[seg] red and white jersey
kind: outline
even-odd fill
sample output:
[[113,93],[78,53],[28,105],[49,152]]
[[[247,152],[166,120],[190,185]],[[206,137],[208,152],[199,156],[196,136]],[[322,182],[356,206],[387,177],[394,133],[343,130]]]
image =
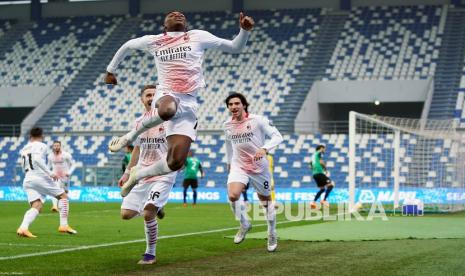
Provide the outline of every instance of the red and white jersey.
[[233,41],[219,38],[206,31],[198,30],[193,30],[186,32],[172,32],[156,35],[148,35],[128,41],[118,50],[107,68],[107,72],[114,72],[119,64],[127,54],[129,50],[143,50],[148,52],[154,56],[158,77],[159,86],[156,88],[160,91],[165,91],[181,93],[190,93],[206,86],[202,70],[203,55],[205,50],[213,48],[222,50],[228,52],[239,52],[244,48],[250,33],[242,29]]
[[55,152],[51,152],[48,156],[48,163],[53,173],[57,175],[57,177],[61,179],[66,178],[66,175],[71,175],[75,168],[74,166],[74,162],[70,153],[63,151],[59,152],[61,153],[56,154]]
[[231,166],[231,171],[242,171],[248,173],[260,173],[269,169],[268,161],[266,156],[257,161],[253,159],[258,150],[263,148],[269,151],[271,150],[281,143],[283,139],[279,131],[270,122],[266,117],[252,114],[248,114],[242,121],[234,121],[230,119],[224,123],[223,127],[225,132],[227,161]]
[[48,169],[46,161],[48,146],[41,142],[36,141],[27,143],[20,151],[21,163],[22,168],[25,173],[25,182],[32,180],[38,180],[48,178],[53,173]]
[[[162,158],[166,158],[166,155],[168,150],[168,146],[164,123],[157,126],[149,129],[140,135],[139,135],[134,144],[135,145],[140,147],[140,152],[137,166],[144,167],[150,166]],[[166,175],[149,177],[143,179],[138,182],[142,184],[147,183],[152,183],[156,181],[174,182],[176,178],[177,172],[173,172]],[[156,110],[152,110],[147,112],[140,117],[135,121],[136,127],[149,117],[153,116],[153,112],[156,112]]]

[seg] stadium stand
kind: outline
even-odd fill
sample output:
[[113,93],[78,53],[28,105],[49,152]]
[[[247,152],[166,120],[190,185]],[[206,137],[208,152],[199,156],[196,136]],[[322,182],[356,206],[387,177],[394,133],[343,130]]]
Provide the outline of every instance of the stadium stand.
[[33,24],[32,28],[23,35],[5,55],[0,64],[0,85],[5,86],[44,85],[56,84],[66,87],[84,65],[89,60],[117,23],[121,21],[122,17],[77,17],[64,19],[44,19]]
[[462,68],[464,63],[465,49],[465,10],[453,8],[449,8],[444,32],[436,71],[434,77],[434,92],[429,114],[429,119],[445,119],[450,118],[454,115],[454,110],[457,100],[457,89],[459,88],[462,75]]
[[460,127],[465,128],[465,66],[462,71],[462,75],[461,79],[460,86],[458,93],[456,106],[455,111],[455,118],[459,120],[460,124]]
[[390,7],[383,6],[381,7],[359,7],[353,8],[346,23],[328,67],[326,71],[327,75],[325,80],[355,80],[378,79],[423,79],[434,74],[441,44],[441,36],[444,30],[447,9],[440,6],[424,6]]
[[[319,143],[327,145],[327,154],[325,158],[332,179],[341,187],[347,187],[348,167],[348,136],[344,134],[318,134],[316,135],[284,135],[284,142],[274,151],[275,177],[276,186],[282,188],[314,187],[309,185],[312,180],[309,164],[315,148]],[[111,136],[85,136],[57,137],[53,136],[46,139],[46,144],[51,144],[54,139],[60,139],[63,145],[63,149],[71,153],[77,161],[77,169],[72,178],[73,185],[115,185],[120,174],[119,167],[113,172],[111,168],[101,169],[113,155],[107,152],[107,144],[110,140]],[[226,183],[226,161],[223,136],[218,134],[200,135],[192,147],[207,173],[208,177],[201,182],[201,186],[212,187],[223,187]],[[389,156],[387,147],[393,142],[393,135],[370,135],[357,135],[357,143],[360,148],[374,149],[362,153],[359,157],[358,162],[362,157],[377,170],[371,175],[365,175],[360,170],[357,175],[357,183],[379,183],[379,187],[385,187],[392,184],[382,180],[391,175],[392,160],[384,159],[384,156]],[[12,137],[0,138],[0,184],[7,185],[20,181],[22,173],[20,172],[17,153],[26,143],[24,138]],[[416,140],[405,133],[402,138],[401,159],[402,164],[412,162]],[[449,157],[449,150],[441,151],[435,150],[434,158],[443,162],[447,162]],[[401,183],[406,183],[408,179],[408,167],[404,166],[401,171]],[[435,175],[437,168],[433,167],[428,174],[430,179]],[[182,177],[178,177],[177,182],[181,185]],[[441,149],[440,145],[436,145],[437,149]],[[95,167],[101,167],[97,171]]]

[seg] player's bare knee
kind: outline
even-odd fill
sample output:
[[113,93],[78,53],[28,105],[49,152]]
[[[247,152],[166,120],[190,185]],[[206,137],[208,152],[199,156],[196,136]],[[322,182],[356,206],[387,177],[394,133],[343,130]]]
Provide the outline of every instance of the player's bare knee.
[[152,204],[148,204],[144,209],[144,220],[147,221],[151,221],[155,219],[157,214],[159,210],[157,207]]
[[57,195],[57,199],[68,199],[68,196],[66,192],[62,194],[58,196]]
[[158,114],[162,120],[166,121],[171,119],[176,114],[177,110],[177,105],[174,99],[171,98],[163,101],[163,104],[160,104],[158,108]]
[[240,194],[230,194],[228,195],[229,201],[234,202],[239,200],[240,196]]
[[167,163],[169,168],[173,171],[177,171],[182,168],[185,162],[179,158],[168,158]]
[[129,220],[134,217],[134,214],[131,212],[127,210],[121,210],[121,219],[125,220]]

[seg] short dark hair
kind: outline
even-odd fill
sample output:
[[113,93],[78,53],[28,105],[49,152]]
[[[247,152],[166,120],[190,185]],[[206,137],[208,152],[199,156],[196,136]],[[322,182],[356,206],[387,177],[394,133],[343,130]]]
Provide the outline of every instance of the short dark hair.
[[61,141],[56,140],[52,142],[54,143],[53,144],[57,143],[61,145]]
[[39,127],[33,127],[30,131],[30,137],[35,138],[37,138],[43,136],[43,129]]
[[151,85],[146,85],[142,88],[140,93],[140,97],[142,97],[145,90],[150,89],[156,89],[156,85],[150,84]]
[[131,145],[127,145],[127,148],[131,150],[131,152],[134,148],[134,145],[130,144]]
[[316,151],[321,150],[319,149],[325,148],[325,145],[319,144],[321,145],[316,146]]
[[233,93],[232,93],[227,97],[225,101],[226,107],[228,107],[229,103],[230,100],[234,98],[239,98],[243,106],[245,111],[248,112],[249,102],[248,104],[247,100],[244,95],[240,93],[235,92]]

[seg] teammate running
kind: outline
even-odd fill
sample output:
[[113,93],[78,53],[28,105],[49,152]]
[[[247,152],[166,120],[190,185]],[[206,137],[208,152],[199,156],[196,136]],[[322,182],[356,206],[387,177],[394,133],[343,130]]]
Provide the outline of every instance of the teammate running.
[[[137,263],[144,265],[156,263],[156,245],[158,234],[158,223],[156,217],[162,218],[164,215],[162,208],[167,202],[176,178],[176,171],[166,175],[154,177],[148,177],[141,180],[123,200],[121,208],[121,217],[127,221],[143,212],[146,238],[146,250],[142,259]],[[120,187],[129,177],[129,171],[133,166],[147,167],[164,157],[167,151],[167,146],[165,128],[162,124],[140,135],[135,142],[135,146],[132,152],[132,156],[125,172],[119,181]],[[144,106],[146,112],[134,122],[137,126],[146,118],[152,116],[151,104],[156,93],[156,87],[152,85],[147,85],[141,91],[141,100]]]
[[35,127],[30,130],[30,140],[20,152],[22,167],[25,173],[25,177],[23,181],[23,187],[27,195],[28,201],[31,207],[25,214],[22,222],[16,233],[21,237],[36,238],[29,230],[29,226],[37,217],[42,208],[47,195],[55,197],[59,199],[58,204],[60,216],[60,224],[58,231],[62,233],[77,234],[77,232],[68,225],[68,214],[69,210],[68,197],[65,191],[54,182],[58,180],[58,176],[49,170],[46,163],[47,147],[43,142],[43,129]]
[[135,167],[131,172],[128,181],[123,185],[121,193],[123,198],[140,179],[150,176],[162,175],[179,170],[184,166],[192,141],[196,139],[197,119],[197,110],[198,104],[196,98],[199,90],[205,87],[205,83],[202,70],[203,53],[208,49],[217,49],[232,53],[240,53],[245,46],[250,32],[254,25],[253,19],[241,13],[239,18],[240,28],[239,34],[232,40],[221,39],[204,30],[193,30],[187,31],[187,25],[185,16],[181,12],[175,11],[167,14],[164,21],[164,33],[157,35],[148,35],[128,41],[119,49],[108,66],[104,83],[116,85],[117,80],[114,74],[119,64],[130,50],[143,50],[151,53],[154,57],[157,70],[159,83],[157,96],[151,105],[155,109],[152,116],[146,119],[124,136],[112,140],[109,145],[109,149],[114,152],[118,151],[131,142],[139,135],[148,129],[166,121],[166,132],[168,143],[168,150],[167,157],[152,165],[139,170]]
[[187,208],[187,204],[186,200],[187,196],[187,191],[189,187],[192,187],[193,193],[193,206],[195,206],[197,201],[198,176],[199,171],[200,172],[201,178],[205,177],[205,173],[203,170],[200,160],[196,157],[194,157],[194,152],[190,149],[185,165],[184,170],[183,193],[183,206]]
[[[52,153],[49,154],[47,158],[50,170],[59,178],[57,182],[59,186],[64,189],[68,194],[70,177],[75,169],[74,161],[73,160],[71,154],[61,149],[61,141],[54,141],[52,147]],[[52,197],[52,201],[53,205],[51,210],[54,212],[58,212],[58,200],[54,197]]]
[[325,163],[323,160],[323,156],[327,148],[323,145],[318,145],[316,148],[316,152],[313,154],[311,164],[310,164],[312,169],[313,177],[319,189],[320,189],[314,197],[314,201],[310,203],[312,209],[317,209],[317,201],[324,192],[325,194],[324,199],[320,203],[324,206],[329,206],[327,199],[330,193],[335,185],[333,181],[327,176],[327,171]]
[[[262,205],[265,209],[266,217],[268,225],[268,233],[267,250],[271,252],[275,251],[277,247],[276,218],[275,207],[271,197],[271,175],[266,154],[282,142],[283,138],[277,129],[265,117],[248,113],[248,103],[245,97],[239,93],[233,93],[226,98],[225,103],[232,116],[229,120],[224,123],[224,127],[226,143],[226,154],[229,171],[228,182],[228,195],[234,215],[240,222],[240,228],[234,239],[235,244],[241,243],[244,240],[247,233],[251,228],[251,224],[246,217],[245,207],[242,201],[240,201],[240,195],[247,183],[253,186]],[[266,137],[271,137],[267,141]]]

